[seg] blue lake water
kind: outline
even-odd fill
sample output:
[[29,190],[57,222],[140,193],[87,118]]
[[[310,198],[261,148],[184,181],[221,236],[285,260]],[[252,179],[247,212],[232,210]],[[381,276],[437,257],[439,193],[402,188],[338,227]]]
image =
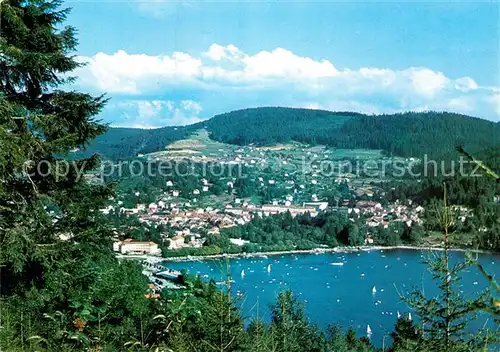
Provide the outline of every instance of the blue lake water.
[[[303,303],[310,321],[322,327],[335,323],[345,328],[353,327],[359,336],[366,336],[367,324],[371,329],[373,334],[371,338],[374,343],[380,346],[385,335],[392,331],[397,320],[397,313],[416,315],[401,300],[399,294],[409,293],[414,287],[424,288],[427,297],[439,293],[422,259],[429,256],[429,251],[405,250],[373,250],[353,253],[337,253],[270,256],[266,258],[259,257],[187,262],[173,262],[165,263],[169,268],[178,270],[187,269],[190,274],[196,274],[219,281],[224,280],[226,275],[226,263],[230,265],[234,291],[244,294],[240,304],[244,315],[249,320],[258,315],[266,319],[270,318],[270,308],[279,292],[291,289]],[[487,285],[487,281],[473,266],[464,273],[461,283],[461,289],[466,296],[482,291]],[[500,255],[481,254],[478,259],[490,273],[497,277],[500,272]],[[464,258],[464,253],[454,251],[451,255],[452,262]],[[486,317],[482,317],[474,324],[483,325]],[[342,266],[331,263],[344,263]],[[240,275],[244,269],[244,276]]]

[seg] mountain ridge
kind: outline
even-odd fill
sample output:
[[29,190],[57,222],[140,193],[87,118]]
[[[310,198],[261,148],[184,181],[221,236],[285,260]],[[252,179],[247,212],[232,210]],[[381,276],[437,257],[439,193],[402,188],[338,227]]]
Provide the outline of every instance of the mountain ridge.
[[500,123],[466,115],[448,112],[409,112],[393,114],[369,115],[355,112],[318,110],[282,107],[260,107],[237,110],[216,115],[207,120],[186,126],[168,126],[155,129],[117,128],[110,128],[107,133],[95,139],[80,155],[87,156],[97,152],[105,158],[114,160],[132,158],[140,153],[145,154],[165,149],[169,143],[186,138],[198,129],[207,129],[211,139],[224,143],[240,145],[269,145],[294,141],[313,145],[321,144],[336,148],[353,149],[363,148],[370,149],[382,149],[386,154],[406,157],[428,155],[437,156],[452,150],[459,144],[472,152],[500,145]]

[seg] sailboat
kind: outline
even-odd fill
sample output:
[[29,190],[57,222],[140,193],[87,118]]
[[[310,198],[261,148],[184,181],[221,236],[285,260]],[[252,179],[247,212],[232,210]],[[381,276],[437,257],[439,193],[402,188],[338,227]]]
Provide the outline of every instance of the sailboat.
[[411,314],[409,311],[408,316],[408,318],[411,322],[412,318]]
[[271,273],[271,264],[268,264],[267,269],[268,274],[270,271]]
[[400,312],[398,310],[397,312],[397,318],[399,319],[401,316]]
[[373,294],[376,294],[377,291],[375,286],[373,286],[372,291]]
[[370,339],[372,335],[372,331],[369,325],[367,325],[367,329],[366,330],[368,339],[369,337]]
[[241,276],[242,278],[246,275],[245,274],[244,268],[241,272]]

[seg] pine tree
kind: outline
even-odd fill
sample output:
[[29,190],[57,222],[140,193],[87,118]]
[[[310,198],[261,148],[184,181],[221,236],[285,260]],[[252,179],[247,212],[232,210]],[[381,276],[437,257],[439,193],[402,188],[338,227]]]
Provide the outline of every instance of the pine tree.
[[284,291],[277,296],[276,303],[271,307],[272,309],[270,332],[274,342],[276,351],[290,352],[313,351],[323,351],[326,347],[326,340],[323,334],[319,331],[318,327],[310,324],[305,316],[303,304],[297,300],[291,291]]
[[112,194],[112,188],[86,182],[84,174],[100,165],[98,156],[69,162],[67,157],[73,150],[85,148],[89,141],[105,131],[106,127],[95,118],[107,102],[104,96],[95,97],[81,92],[63,90],[64,85],[73,82],[70,72],[81,65],[72,54],[76,47],[75,28],[62,26],[69,10],[59,8],[61,2],[46,0],[8,0],[1,3],[0,34],[0,284],[0,349],[18,348],[25,351],[43,347],[49,350],[63,350],[79,346],[102,345],[104,340],[118,346],[130,336],[137,335],[139,320],[148,314],[148,304],[144,297],[147,281],[136,264],[130,263],[119,264],[111,251],[111,231],[98,211]]
[[[428,266],[433,279],[437,284],[440,294],[430,299],[425,296],[424,292],[417,290],[413,291],[404,301],[419,315],[423,337],[419,342],[419,349],[431,351],[468,351],[487,346],[489,334],[483,334],[482,330],[471,336],[465,331],[469,322],[477,317],[479,307],[483,307],[488,303],[489,291],[485,292],[475,299],[467,299],[460,294],[459,286],[461,278],[461,273],[473,264],[469,256],[455,264],[450,264],[450,231],[454,226],[455,219],[451,208],[447,206],[446,189],[446,184],[443,184],[444,190],[444,199],[442,207],[436,209],[437,217],[444,231],[443,251],[431,254],[429,258],[424,261]],[[402,335],[399,342],[403,340]]]

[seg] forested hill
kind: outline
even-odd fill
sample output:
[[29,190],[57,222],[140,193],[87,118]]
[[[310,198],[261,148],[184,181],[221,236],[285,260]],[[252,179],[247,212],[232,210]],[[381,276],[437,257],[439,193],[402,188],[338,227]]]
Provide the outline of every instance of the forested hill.
[[263,107],[235,111],[215,116],[205,123],[213,139],[227,143],[244,145],[253,143],[261,145],[297,141],[312,144],[330,144],[335,140],[334,136],[338,136],[343,126],[353,118],[360,118],[365,115],[351,112],[333,112],[329,111],[278,107]]
[[253,144],[258,145],[268,145],[293,141],[311,144],[322,144],[338,148],[355,149],[359,148],[382,149],[388,154],[407,157],[414,156],[421,157],[424,153],[434,157],[454,152],[456,145],[463,145],[468,151],[473,152],[500,145],[500,124],[477,118],[453,113],[423,112],[411,112],[399,114],[373,116],[350,112],[332,112],[328,111],[277,107],[263,107],[239,110],[215,116],[210,120],[192,125],[180,127],[168,127],[150,130],[145,130],[126,128],[111,128],[108,132],[91,143],[85,154],[99,152],[106,158],[113,160],[133,157],[139,153],[148,153],[164,149],[168,144],[180,139],[184,139],[196,130],[203,128],[208,130],[212,139],[222,142],[241,145]]
[[[477,151],[496,146],[500,144],[500,124],[481,119],[463,115],[450,113],[427,112],[423,113],[410,112],[402,114],[371,116],[362,116],[356,119],[352,119],[342,126],[339,132],[339,140],[341,144],[363,148],[382,149],[388,153],[403,156],[420,156],[424,154],[435,156],[440,156],[460,145],[471,151]],[[333,138],[331,144],[336,145]]]
[[462,145],[472,152],[500,144],[500,124],[460,114],[431,112],[411,112],[399,114],[371,116],[356,113],[284,108],[257,108],[236,111],[216,116],[206,123],[213,139],[223,142],[238,144],[270,144],[294,140],[299,142],[330,145],[334,147],[352,149],[359,148],[382,149],[388,153],[403,156],[421,156],[422,154],[439,155],[452,150],[458,145]]
[[165,149],[167,145],[175,141],[186,138],[196,129],[196,127],[186,126],[180,127],[166,127],[155,129],[117,128],[111,128],[103,135],[99,136],[89,144],[85,150],[77,153],[76,157],[87,157],[95,153],[101,154],[104,158],[114,160],[126,159],[134,157],[140,153],[149,153]]

